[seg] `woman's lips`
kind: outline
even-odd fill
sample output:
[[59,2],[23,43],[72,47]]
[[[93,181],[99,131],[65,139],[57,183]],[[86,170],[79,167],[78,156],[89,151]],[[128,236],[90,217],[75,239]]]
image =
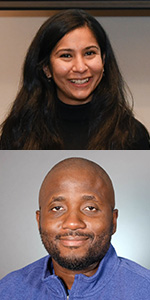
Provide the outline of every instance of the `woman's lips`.
[[83,84],[89,81],[89,78],[84,78],[86,79],[72,79],[71,82],[74,83],[79,84]]
[[91,81],[91,77],[87,77],[89,78],[81,79],[71,79],[69,80],[72,85],[78,87],[86,87],[88,84],[89,86],[89,84]]

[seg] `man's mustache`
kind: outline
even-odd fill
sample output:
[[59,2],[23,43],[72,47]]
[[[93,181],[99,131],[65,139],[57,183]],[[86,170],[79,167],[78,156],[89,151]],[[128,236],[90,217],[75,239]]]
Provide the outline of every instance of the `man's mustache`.
[[68,236],[74,237],[72,236],[77,237],[75,236],[81,237],[79,236],[84,237],[85,237],[89,238],[93,240],[94,238],[94,234],[87,233],[77,232],[79,231],[73,232],[75,231],[70,231],[67,233],[61,234],[57,234],[55,237],[55,239],[59,239],[63,237],[70,237]]

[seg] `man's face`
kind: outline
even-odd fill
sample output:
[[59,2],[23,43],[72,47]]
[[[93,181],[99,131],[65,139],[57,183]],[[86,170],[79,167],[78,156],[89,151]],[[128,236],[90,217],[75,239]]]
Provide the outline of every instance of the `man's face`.
[[100,261],[108,250],[110,244],[111,236],[115,231],[117,214],[113,210],[111,205],[113,196],[113,192],[108,182],[102,178],[99,174],[88,169],[84,169],[79,167],[77,168],[55,171],[49,176],[49,180],[46,184],[45,189],[41,203],[41,210],[37,212],[37,219],[42,241],[47,251],[52,257],[54,263],[56,262],[63,267],[72,270],[83,270],[95,263]]

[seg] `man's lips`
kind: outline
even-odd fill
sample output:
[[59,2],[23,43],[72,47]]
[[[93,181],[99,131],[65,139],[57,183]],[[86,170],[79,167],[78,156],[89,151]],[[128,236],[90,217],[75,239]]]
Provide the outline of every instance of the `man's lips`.
[[68,247],[66,246],[71,247],[77,247],[83,245],[87,240],[92,239],[93,241],[93,237],[94,238],[92,234],[83,234],[75,233],[77,234],[73,234],[57,235],[57,239],[61,242],[62,245]]
[[64,237],[59,239],[62,245],[68,247],[66,246],[71,247],[78,247],[84,244],[89,238],[87,237],[82,237],[76,236],[78,237],[74,237],[70,236],[72,237]]

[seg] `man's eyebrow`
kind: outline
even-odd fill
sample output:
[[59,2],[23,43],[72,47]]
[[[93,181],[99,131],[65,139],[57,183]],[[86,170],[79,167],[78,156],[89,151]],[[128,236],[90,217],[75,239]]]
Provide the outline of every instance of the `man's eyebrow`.
[[65,197],[61,196],[53,196],[48,204],[49,205],[55,202],[61,202],[65,201]]
[[96,202],[101,205],[103,205],[103,201],[100,195],[98,198],[93,195],[91,195],[85,194],[87,195],[83,195],[82,198],[83,200],[88,201],[92,201]]
[[93,200],[97,202],[98,202],[98,201],[94,195],[84,195],[83,194],[82,199],[87,200]]

